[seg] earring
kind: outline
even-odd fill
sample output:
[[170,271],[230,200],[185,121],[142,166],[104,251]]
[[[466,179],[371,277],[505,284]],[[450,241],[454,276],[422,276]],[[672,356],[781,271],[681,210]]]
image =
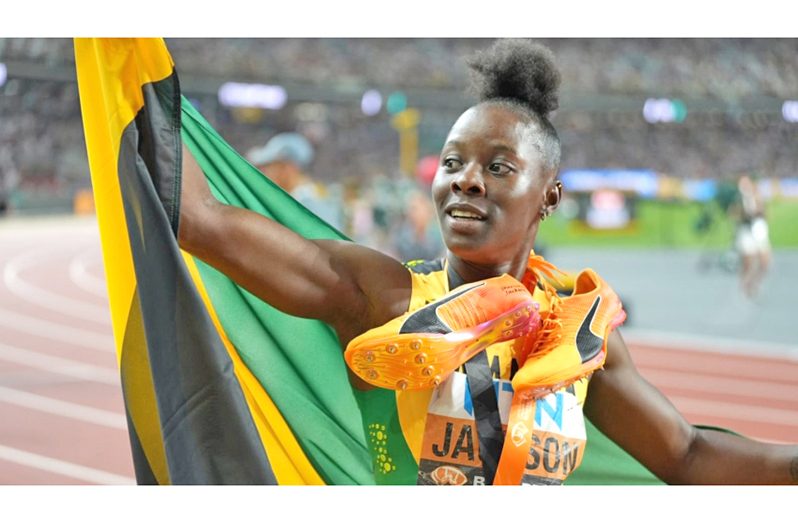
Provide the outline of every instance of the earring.
[[550,208],[547,206],[541,209],[540,214],[540,221],[544,221],[549,217],[551,213]]

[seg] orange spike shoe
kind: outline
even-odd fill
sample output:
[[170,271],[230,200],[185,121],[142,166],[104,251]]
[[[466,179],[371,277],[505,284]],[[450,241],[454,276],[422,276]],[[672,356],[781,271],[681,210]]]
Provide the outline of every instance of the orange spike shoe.
[[410,390],[436,387],[452,372],[476,354],[492,344],[534,334],[540,326],[540,316],[530,293],[521,283],[507,274],[499,277],[460,286],[436,301],[415,311],[407,313],[379,327],[370,330],[352,340],[345,351],[345,360],[354,373],[366,382],[378,387],[397,390]]
[[543,324],[536,337],[527,339],[526,357],[512,381],[514,392],[503,450],[494,480],[494,485],[519,485],[532,443],[532,430],[534,415],[534,404],[536,399],[585,377],[603,366],[606,354],[606,341],[610,331],[622,323],[626,316],[618,296],[593,270],[587,268],[576,277],[572,294],[560,299],[553,287],[547,287],[550,308],[541,312]]
[[606,354],[606,342],[609,332],[623,322],[626,316],[619,298],[609,285],[591,269],[584,269],[575,279],[571,296],[561,297],[552,292],[549,311],[542,311],[543,325],[538,336],[533,340],[526,359],[513,380],[513,388],[517,391],[526,390],[536,397],[563,387],[603,366]]

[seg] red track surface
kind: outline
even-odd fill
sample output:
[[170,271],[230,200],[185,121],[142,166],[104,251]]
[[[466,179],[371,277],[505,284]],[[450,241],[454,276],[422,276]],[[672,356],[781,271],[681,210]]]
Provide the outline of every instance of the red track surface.
[[[0,222],[0,450],[0,484],[98,484],[134,482],[125,418],[110,324],[96,223],[91,220],[51,220],[31,222]],[[682,346],[678,348],[638,343],[629,338],[629,346],[642,374],[663,391],[691,422],[723,426],[755,438],[771,441],[798,443],[798,361],[752,354],[720,354]]]

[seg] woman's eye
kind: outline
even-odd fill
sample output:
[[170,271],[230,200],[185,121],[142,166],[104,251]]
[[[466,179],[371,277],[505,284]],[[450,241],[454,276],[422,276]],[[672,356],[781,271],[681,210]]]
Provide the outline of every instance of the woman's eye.
[[499,175],[506,175],[511,172],[511,168],[506,165],[499,163],[494,163],[489,166],[489,171],[494,174]]
[[455,170],[459,169],[462,164],[459,160],[452,158],[448,158],[444,160],[443,164],[447,169],[451,170]]

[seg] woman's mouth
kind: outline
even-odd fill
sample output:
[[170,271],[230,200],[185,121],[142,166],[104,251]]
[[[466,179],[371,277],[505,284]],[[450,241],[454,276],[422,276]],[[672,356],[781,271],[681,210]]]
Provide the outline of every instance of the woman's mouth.
[[481,233],[485,228],[487,221],[485,216],[472,211],[460,209],[451,209],[446,214],[446,218],[443,224],[450,232],[455,234],[469,236]]
[[475,213],[467,211],[461,210],[455,210],[450,211],[449,215],[453,218],[457,219],[468,220],[473,220],[484,221],[485,218]]

